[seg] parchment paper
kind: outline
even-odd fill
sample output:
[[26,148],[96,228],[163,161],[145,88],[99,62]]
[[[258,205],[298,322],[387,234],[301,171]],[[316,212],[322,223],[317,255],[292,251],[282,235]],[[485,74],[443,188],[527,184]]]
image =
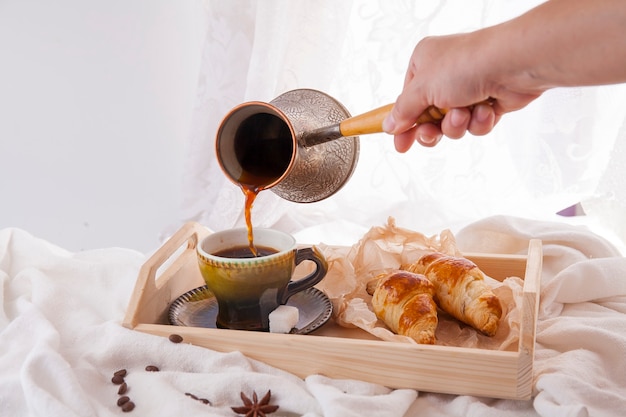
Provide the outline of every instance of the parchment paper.
[[[462,256],[457,247],[454,235],[448,230],[444,230],[438,235],[428,237],[418,232],[397,227],[393,218],[389,218],[387,225],[371,228],[353,247],[343,247],[319,246],[329,262],[329,270],[326,277],[317,287],[326,293],[333,303],[335,322],[341,326],[360,328],[383,340],[410,343],[417,343],[410,338],[394,334],[374,314],[371,304],[371,297],[366,291],[366,283],[378,275],[417,261],[425,253],[436,251],[456,256]],[[519,329],[519,308],[524,281],[519,277],[508,277],[502,282],[485,277],[502,303],[503,313],[497,333],[492,337],[485,336],[468,326],[451,317],[439,309],[438,314],[439,322],[436,333],[437,345],[443,345],[513,351],[517,349]]]

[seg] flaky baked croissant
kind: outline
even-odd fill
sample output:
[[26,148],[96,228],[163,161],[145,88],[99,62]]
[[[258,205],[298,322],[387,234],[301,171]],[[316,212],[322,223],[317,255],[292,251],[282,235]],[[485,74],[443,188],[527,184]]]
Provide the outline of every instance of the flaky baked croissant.
[[374,312],[378,318],[384,322],[394,333],[410,337],[418,343],[425,344],[435,344],[435,331],[438,323],[437,308],[433,298],[435,289],[432,283],[425,276],[399,270],[388,273],[379,276],[368,284],[367,291],[372,296],[372,304]]
[[449,256],[442,253],[435,252],[424,255],[415,263],[401,268],[408,271],[424,275],[435,285],[435,299],[440,308],[454,317],[478,330],[488,336],[492,336],[496,333],[502,313],[502,308],[499,300],[484,280],[484,275],[477,265],[465,258]]

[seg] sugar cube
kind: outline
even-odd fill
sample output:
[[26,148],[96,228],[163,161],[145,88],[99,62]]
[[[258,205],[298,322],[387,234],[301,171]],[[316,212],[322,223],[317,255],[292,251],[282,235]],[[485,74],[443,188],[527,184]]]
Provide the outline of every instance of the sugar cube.
[[295,327],[299,320],[299,311],[297,307],[284,305],[281,305],[269,314],[269,325],[271,333],[288,333]]

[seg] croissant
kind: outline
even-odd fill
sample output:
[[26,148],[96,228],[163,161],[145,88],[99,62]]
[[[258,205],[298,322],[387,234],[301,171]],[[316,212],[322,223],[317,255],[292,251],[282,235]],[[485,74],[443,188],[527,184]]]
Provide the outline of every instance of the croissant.
[[374,312],[378,318],[384,322],[394,333],[410,337],[418,343],[425,344],[435,344],[435,331],[438,323],[437,308],[433,298],[435,289],[433,285],[426,277],[406,271],[397,270],[380,276],[368,283],[367,290],[372,297],[372,304]]
[[440,308],[457,319],[471,326],[486,335],[492,336],[496,333],[502,313],[502,308],[499,300],[485,281],[483,272],[473,262],[464,258],[449,256],[442,253],[435,252],[424,255],[415,263],[402,268],[411,272],[424,274],[435,286],[435,298]]

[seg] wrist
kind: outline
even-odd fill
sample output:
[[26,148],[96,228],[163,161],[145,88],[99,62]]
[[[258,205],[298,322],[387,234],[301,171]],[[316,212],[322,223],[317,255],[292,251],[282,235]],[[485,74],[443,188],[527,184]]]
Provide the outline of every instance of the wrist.
[[550,87],[546,78],[537,62],[524,34],[509,21],[501,24],[476,31],[476,44],[481,46],[476,53],[481,78],[485,80],[484,93],[487,97],[498,98],[508,97],[512,94],[530,96],[537,96]]

